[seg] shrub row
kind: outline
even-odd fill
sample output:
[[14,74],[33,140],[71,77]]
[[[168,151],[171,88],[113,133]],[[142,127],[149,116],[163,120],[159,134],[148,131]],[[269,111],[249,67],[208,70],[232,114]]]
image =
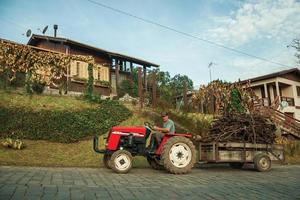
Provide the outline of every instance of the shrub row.
[[127,108],[115,101],[108,100],[100,102],[98,107],[77,111],[41,110],[35,111],[25,107],[8,107],[0,106],[0,137],[13,137],[23,139],[31,139],[36,140],[40,139],[66,143],[75,142],[88,136],[91,136],[95,134],[104,134],[111,128],[109,127],[116,125],[131,116],[131,112]]
[[183,126],[191,133],[194,135],[198,135],[202,136],[207,135],[212,124],[213,118],[211,115],[207,115],[198,113],[191,113],[179,112],[171,111],[173,112],[169,112],[169,116],[173,121],[178,123]]

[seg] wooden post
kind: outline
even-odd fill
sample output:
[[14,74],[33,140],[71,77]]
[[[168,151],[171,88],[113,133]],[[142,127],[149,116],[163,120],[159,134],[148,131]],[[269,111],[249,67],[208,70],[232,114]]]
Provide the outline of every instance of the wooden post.
[[188,107],[187,103],[188,105],[187,100],[187,82],[188,81],[184,80],[183,85],[183,96],[184,108],[185,112],[187,109],[187,105]]
[[280,90],[278,81],[276,79],[275,85],[276,83],[276,91],[278,97],[279,95],[279,103],[281,103],[281,101]]
[[157,86],[156,83],[157,85],[156,80],[156,71],[153,71],[152,78],[152,104],[153,108],[156,108],[157,104],[157,100],[156,91],[157,87],[156,89]]
[[143,97],[143,93],[142,78],[142,70],[140,66],[138,69],[138,93],[140,100],[140,108],[143,108],[143,99],[144,101]]
[[133,82],[133,64],[134,63],[130,62],[130,74],[131,72],[130,77]]
[[119,70],[120,68],[118,60],[116,59],[115,69],[116,81],[116,93],[118,94],[119,79]]
[[147,90],[147,67],[145,66],[143,66],[143,72],[144,76],[143,74],[144,82],[144,88],[146,92]]

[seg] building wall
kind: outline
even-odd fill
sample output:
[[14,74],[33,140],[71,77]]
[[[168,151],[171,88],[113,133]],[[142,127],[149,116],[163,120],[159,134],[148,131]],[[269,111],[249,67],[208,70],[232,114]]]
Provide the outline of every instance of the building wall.
[[[36,46],[38,47],[55,51],[77,55],[93,56],[97,65],[95,69],[94,67],[93,74],[94,80],[108,81],[109,82],[111,81],[110,72],[110,60],[111,59],[106,56],[99,53],[87,50],[83,48],[71,46],[68,46],[61,43],[56,43],[48,41],[40,41]],[[72,76],[78,76],[79,78],[83,78],[87,79],[88,77],[88,64],[84,62],[78,61],[72,61],[69,70],[69,74]],[[72,84],[70,84],[69,90],[71,91],[80,92],[84,91],[83,89],[84,85],[83,83],[79,84],[79,83],[74,81],[71,76],[71,80]],[[110,88],[108,87],[103,87],[99,85],[95,85],[95,89],[97,92],[107,96],[110,94]],[[79,74],[77,74],[76,66],[78,62],[79,64]],[[98,79],[98,71],[99,73],[99,78],[101,79]]]
[[294,95],[293,86],[283,86],[285,87],[281,87],[282,96],[285,97],[289,97],[294,98]]
[[[69,87],[68,85],[70,91],[80,92],[83,93],[86,89],[86,84],[79,82],[73,82],[69,83]],[[94,91],[95,93],[100,95],[109,96],[110,94],[110,88],[108,87],[104,87],[94,86]]]
[[253,90],[256,96],[259,96],[257,97],[262,98],[261,92],[261,88],[257,87],[253,88]]
[[288,95],[292,95],[290,97],[294,97],[295,107],[289,106],[281,111],[286,112],[292,112],[294,113],[294,117],[300,120],[300,109],[297,109],[297,107],[300,107],[300,97],[298,97],[297,92],[296,86],[299,86],[300,88],[300,82],[292,80],[289,80],[285,78],[279,77],[278,76],[278,81],[281,82],[292,85],[290,88]]

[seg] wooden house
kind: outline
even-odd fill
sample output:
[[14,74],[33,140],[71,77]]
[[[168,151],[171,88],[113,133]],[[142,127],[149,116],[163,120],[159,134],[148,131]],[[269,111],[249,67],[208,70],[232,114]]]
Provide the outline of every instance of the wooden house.
[[[270,106],[273,104],[284,102],[286,102],[287,106],[281,110],[284,113],[289,116],[300,120],[300,70],[297,68],[292,68],[290,69],[281,71],[264,75],[241,81],[241,83],[245,83],[250,82],[250,86],[258,97],[260,98],[261,102],[264,106]],[[277,108],[280,109],[280,107]]]
[[[65,38],[33,34],[27,43],[28,45],[44,49],[63,53],[77,55],[86,55],[93,56],[97,65],[93,72],[94,81],[94,90],[99,94],[107,96],[114,95],[117,93],[117,85],[121,83],[122,80],[129,79],[134,67],[142,67],[143,69],[144,86],[146,87],[146,81],[147,69],[154,67],[160,67],[157,64],[133,57],[109,51],[95,47]],[[88,77],[88,64],[80,61],[72,61],[71,65],[67,68],[68,74],[67,81],[68,87],[68,91],[81,92],[85,91],[85,83]]]

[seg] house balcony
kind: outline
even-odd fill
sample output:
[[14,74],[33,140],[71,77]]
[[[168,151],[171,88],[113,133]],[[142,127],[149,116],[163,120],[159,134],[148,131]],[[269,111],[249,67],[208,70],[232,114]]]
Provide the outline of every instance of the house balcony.
[[288,106],[295,106],[295,103],[294,98],[290,97],[286,97],[282,96],[279,98],[281,98],[281,102],[284,101],[286,101],[288,104]]
[[277,100],[279,100],[278,96],[277,98],[276,98],[272,101],[271,102],[271,98],[260,98],[259,100],[259,104],[265,106],[269,106],[278,107],[279,105],[279,103],[283,101],[286,101],[288,104],[288,106],[295,106],[295,102],[294,98],[290,97],[280,96],[280,102]]

